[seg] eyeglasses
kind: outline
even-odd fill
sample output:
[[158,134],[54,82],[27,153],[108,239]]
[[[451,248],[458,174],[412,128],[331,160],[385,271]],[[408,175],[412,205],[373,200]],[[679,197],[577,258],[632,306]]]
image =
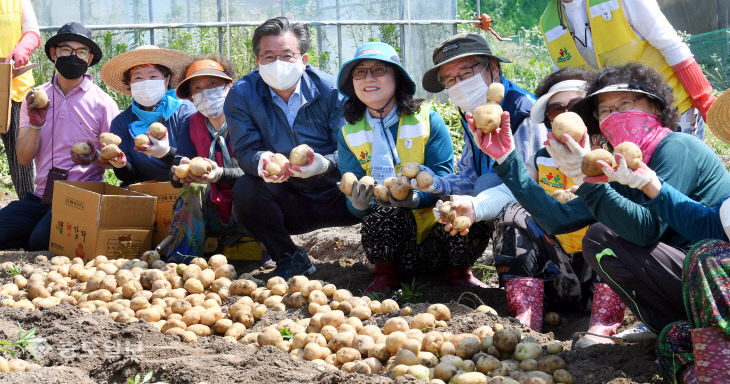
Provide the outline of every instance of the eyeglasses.
[[634,108],[637,101],[641,100],[643,97],[639,97],[627,98],[611,106],[599,106],[597,110],[594,113],[594,118],[595,116],[600,122],[614,112],[625,112],[630,110]]
[[583,99],[579,97],[571,100],[565,105],[561,103],[552,103],[547,106],[545,112],[546,117],[550,121],[554,120],[557,116],[563,113],[568,111],[578,102]]
[[276,55],[268,54],[259,57],[259,62],[264,65],[272,63],[278,60],[289,62],[293,62],[297,60],[302,57],[302,53],[290,52],[282,55]]
[[441,79],[441,83],[445,88],[449,88],[457,83],[456,77],[457,78],[462,81],[473,77],[475,73],[474,68],[482,63],[477,62],[477,63],[469,67],[464,68],[455,76],[451,76]]
[[74,49],[74,48],[68,45],[64,45],[60,46],[56,46],[57,50],[57,56],[69,56],[75,54],[79,59],[86,60],[89,58],[90,52],[89,48],[82,48],[84,47]]
[[364,79],[368,76],[368,72],[372,74],[375,78],[384,76],[388,71],[388,66],[374,66],[369,68],[357,68],[353,70],[352,75],[354,80],[360,80]]

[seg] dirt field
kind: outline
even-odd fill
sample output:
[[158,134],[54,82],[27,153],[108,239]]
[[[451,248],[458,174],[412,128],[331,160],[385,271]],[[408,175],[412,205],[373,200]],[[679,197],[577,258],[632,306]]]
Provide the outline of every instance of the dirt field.
[[[0,339],[16,339],[18,323],[25,330],[36,327],[37,335],[47,340],[39,350],[39,370],[0,374],[0,383],[125,383],[127,379],[153,371],[153,380],[180,383],[380,383],[394,382],[388,377],[381,375],[359,375],[321,367],[309,362],[294,359],[288,354],[272,347],[261,348],[229,342],[218,336],[201,337],[197,343],[185,344],[175,336],[166,336],[147,323],[117,323],[105,316],[85,313],[65,304],[53,308],[31,311],[0,307]],[[568,350],[573,332],[587,329],[589,313],[556,309],[561,315],[561,326],[546,326],[542,333],[533,332],[506,315],[506,301],[503,291],[497,288],[467,290],[477,295],[478,300],[468,295],[458,302],[465,290],[444,285],[435,278],[424,283],[418,302],[411,304],[415,313],[424,312],[429,303],[444,303],[451,309],[452,318],[445,330],[455,333],[469,332],[481,326],[500,323],[509,329],[518,329],[543,344],[559,339]],[[560,355],[567,363],[576,383],[663,383],[653,352],[653,345],[635,345],[631,346],[601,345],[578,351],[565,350]],[[325,229],[296,237],[296,241],[315,258],[318,270],[314,277],[348,289],[358,296],[373,278],[359,243],[359,227]],[[307,312],[290,308],[284,312],[270,311],[251,328],[256,331],[287,318],[298,319],[310,316]],[[20,265],[31,262],[38,253],[0,252],[0,263],[10,261]],[[270,277],[270,272],[251,264],[252,271],[247,277],[264,281]],[[499,317],[473,311],[479,300],[497,310]],[[365,324],[383,325],[388,315],[373,315]],[[410,376],[397,378],[397,383],[418,382]],[[0,285],[12,280],[9,275],[0,273]],[[633,323],[633,316],[629,314],[624,322],[623,328]],[[487,253],[483,256],[487,262],[492,255]]]

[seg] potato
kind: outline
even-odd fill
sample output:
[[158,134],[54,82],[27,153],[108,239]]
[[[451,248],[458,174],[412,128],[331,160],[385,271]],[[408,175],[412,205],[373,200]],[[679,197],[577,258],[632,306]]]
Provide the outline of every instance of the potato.
[[392,370],[391,373],[391,378],[394,380],[398,377],[402,376],[406,374],[408,370],[408,366],[404,365],[395,365]]
[[361,320],[365,320],[369,319],[372,314],[372,312],[369,307],[362,305],[354,308],[350,311],[349,315],[353,317],[357,318]]
[[258,334],[257,341],[259,346],[263,346],[270,345],[275,346],[280,343],[283,342],[283,338],[279,330],[273,327],[268,327]]
[[512,353],[519,341],[517,335],[512,331],[504,329],[496,331],[493,337],[493,343],[495,347],[499,350],[503,352]]
[[467,335],[458,342],[456,346],[456,356],[457,356],[463,359],[469,359],[481,350],[481,342],[476,336],[472,335]]
[[560,324],[560,317],[558,313],[554,312],[549,312],[545,314],[544,319],[545,324],[553,326],[556,326]]
[[116,158],[119,154],[123,153],[122,152],[117,145],[113,144],[109,144],[101,149],[101,154],[102,158],[106,160],[110,160]]
[[185,330],[193,332],[195,335],[199,337],[204,336],[209,336],[211,335],[211,331],[209,327],[205,325],[201,324],[195,324],[190,326]]
[[158,122],[156,122],[149,125],[148,131],[151,135],[157,139],[162,139],[165,135],[167,132],[167,128],[162,124]]
[[414,162],[411,162],[404,164],[401,170],[401,174],[409,179],[413,179],[413,178],[417,177],[418,174],[420,170],[419,164]]
[[487,377],[483,373],[477,372],[463,372],[465,373],[460,373],[456,375],[451,379],[450,384],[479,384],[487,382]]
[[247,296],[251,294],[257,287],[256,283],[250,280],[236,280],[231,283],[229,288],[232,295],[240,295]]
[[456,349],[453,343],[449,341],[444,341],[439,348],[439,354],[442,356],[451,355],[455,355],[456,353]]
[[383,334],[388,335],[393,332],[397,331],[406,332],[409,328],[408,323],[403,318],[399,317],[395,317],[387,320],[384,325],[382,331]]
[[289,158],[289,162],[294,165],[301,166],[307,165],[309,161],[308,152],[313,150],[306,144],[302,144],[293,148],[290,154]]
[[391,354],[388,350],[385,343],[378,343],[371,346],[368,350],[367,356],[375,358],[382,362],[386,361],[390,358]]
[[224,264],[226,265],[221,266],[216,269],[210,269],[215,271],[214,273],[215,279],[216,279],[224,277],[231,280],[235,279],[237,276],[237,274],[234,266],[230,264]]
[[420,313],[413,317],[411,324],[411,329],[429,329],[427,330],[434,329],[436,320],[433,314],[429,313]]
[[426,351],[422,351],[417,354],[418,359],[420,364],[429,368],[433,368],[437,365],[439,361],[435,354]]
[[534,342],[528,341],[524,341],[517,344],[514,351],[514,358],[519,361],[523,361],[529,359],[536,359],[541,356],[543,351],[541,346]]
[[553,376],[554,380],[558,383],[563,383],[572,384],[573,380],[572,376],[567,370],[563,369],[557,369],[553,374]]
[[267,163],[266,169],[269,174],[273,176],[279,175],[288,163],[288,159],[282,154],[276,153],[271,158],[271,162]]
[[422,171],[417,174],[416,178],[417,184],[420,189],[425,189],[429,187],[433,184],[433,177],[430,173],[425,171]]
[[306,276],[302,276],[298,275],[300,276],[293,276],[290,280],[288,285],[290,294],[291,293],[298,292],[300,292],[303,287],[307,284],[308,284],[309,280]]
[[549,374],[539,371],[532,371],[524,374],[521,378],[521,382],[525,384],[553,384],[553,377]]
[[471,360],[463,360],[459,368],[463,371],[468,372],[472,372],[476,371],[476,367],[475,363]]
[[435,320],[439,320],[450,321],[450,311],[448,307],[443,304],[433,304],[427,308],[427,313],[432,314],[435,318]]
[[326,296],[322,291],[318,290],[315,290],[310,292],[308,299],[309,303],[315,303],[320,305],[324,305],[328,304],[328,300]]
[[413,365],[408,367],[407,374],[414,376],[415,378],[420,380],[429,381],[430,375],[430,370],[426,367],[422,365]]
[[427,333],[421,342],[421,349],[428,352],[435,353],[433,354],[440,353],[439,349],[444,340],[443,335],[439,332],[432,331]]
[[475,367],[477,371],[482,373],[487,374],[502,367],[502,363],[496,358],[490,355],[482,356],[477,360]]
[[380,304],[380,312],[384,314],[387,314],[392,311],[397,311],[400,309],[398,304],[395,300],[389,299],[384,299]]
[[433,377],[445,381],[443,382],[447,382],[458,372],[457,368],[453,365],[449,363],[445,362],[441,362],[434,367]]
[[439,209],[439,215],[442,221],[446,223],[451,223],[455,220],[456,216],[456,212],[452,207],[452,201],[447,201],[442,203]]
[[560,202],[560,203],[565,204],[569,201],[574,199],[578,196],[572,192],[568,190],[556,190],[550,195],[554,198]]
[[195,278],[190,278],[185,282],[184,287],[186,291],[192,294],[201,293],[204,291],[204,287],[200,280],[199,280]]
[[553,343],[548,345],[546,349],[547,353],[551,355],[554,355],[559,353],[563,351],[563,347],[561,343],[559,342],[555,342]]
[[599,176],[603,175],[602,169],[598,166],[597,161],[602,160],[611,165],[613,161],[613,156],[608,151],[599,148],[592,151],[585,155],[582,160],[581,169],[582,173],[587,176]]
[[91,152],[92,148],[85,142],[77,142],[73,144],[72,148],[72,152],[78,155],[87,155]]
[[35,87],[30,90],[32,101],[37,105],[33,108],[42,109],[48,106],[49,101],[47,93],[43,89],[39,87]]
[[495,130],[500,126],[503,111],[500,105],[496,103],[487,103],[476,108],[473,113],[474,126],[485,134],[489,134]]
[[411,351],[404,348],[400,348],[397,352],[394,363],[397,365],[403,364],[408,366],[415,365],[419,364],[419,361],[416,355]]
[[227,260],[226,256],[225,256],[221,254],[218,254],[211,256],[208,261],[208,264],[211,269],[215,270],[222,266],[228,264],[228,260]]
[[373,357],[368,357],[362,361],[363,363],[368,365],[370,369],[370,373],[372,374],[376,374],[381,372],[383,368],[382,364],[377,358]]
[[8,362],[4,357],[0,356],[0,373],[5,373],[10,372],[10,367]]
[[188,177],[189,173],[189,164],[181,164],[177,166],[176,165],[174,172],[175,175],[180,179],[184,179]]
[[342,348],[350,348],[353,344],[355,333],[349,332],[340,332],[333,336],[327,346],[333,351],[337,351]]
[[453,229],[457,231],[457,232],[461,232],[469,228],[470,228],[471,224],[472,224],[470,218],[466,216],[457,216],[454,220],[453,225]]
[[627,165],[630,169],[635,170],[639,168],[641,164],[642,160],[642,153],[639,147],[633,142],[626,141],[614,147],[614,154],[621,154],[626,160]]
[[551,124],[552,128],[552,132],[556,139],[564,144],[563,135],[567,134],[577,142],[580,142],[587,130],[586,125],[578,114],[569,111],[560,114],[555,118]]
[[135,147],[143,148],[144,146],[148,146],[150,145],[150,141],[148,136],[144,134],[138,134],[134,139],[134,143]]
[[420,352],[421,348],[421,340],[412,338],[410,338],[408,333],[406,333],[407,339],[401,348],[410,350],[412,352],[417,355]]
[[46,288],[44,287],[42,283],[29,283],[27,287],[28,297],[32,300],[39,297],[42,298],[46,298],[50,296],[50,294]]
[[104,145],[109,145],[113,144],[117,146],[121,144],[122,141],[120,137],[115,134],[108,132],[104,132],[99,135],[99,142]]
[[395,331],[387,335],[385,344],[387,349],[389,353],[393,355],[397,353],[399,349],[403,346],[408,339],[405,333],[400,331]]
[[494,82],[489,85],[487,95],[487,101],[499,104],[504,97],[505,91],[504,85],[499,82]]
[[342,364],[353,361],[361,359],[361,355],[359,351],[353,348],[347,347],[343,347],[336,352],[337,361]]
[[212,169],[212,165],[205,159],[201,157],[196,157],[191,159],[189,163],[190,174],[191,172],[195,176],[199,177],[210,172]]
[[397,177],[389,184],[388,188],[392,197],[397,200],[404,200],[408,195],[410,191],[410,184],[405,180],[403,178]]
[[537,370],[538,366],[537,360],[533,359],[527,359],[521,361],[519,366],[521,370],[528,372]]
[[344,174],[343,173],[339,187],[342,192],[347,196],[351,196],[354,182],[357,181],[357,177],[351,172],[348,172]]
[[538,369],[546,373],[550,374],[554,373],[557,369],[565,369],[566,367],[565,361],[560,357],[556,355],[550,355],[542,357],[538,360]]

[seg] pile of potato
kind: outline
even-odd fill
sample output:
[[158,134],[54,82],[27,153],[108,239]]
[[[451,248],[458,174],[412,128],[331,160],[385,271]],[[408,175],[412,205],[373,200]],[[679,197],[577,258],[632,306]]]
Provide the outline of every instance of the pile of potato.
[[[85,264],[81,258],[51,257],[49,271],[28,263],[12,281],[0,287],[0,306],[33,310],[65,303],[78,307],[81,311],[106,315],[118,322],[146,321],[167,335],[176,335],[185,342],[194,342],[201,336],[219,335],[230,341],[259,346],[273,346],[294,356],[327,367],[363,374],[389,374],[394,378],[407,373],[432,382],[463,384],[486,382],[493,383],[531,383],[573,382],[561,358],[553,354],[563,349],[558,343],[548,347],[548,356],[534,340],[520,340],[520,334],[505,329],[500,325],[480,327],[471,333],[458,334],[442,331],[451,319],[450,309],[442,304],[433,304],[423,313],[413,314],[413,310],[390,299],[379,301],[353,295],[350,291],[302,276],[295,276],[288,281],[274,276],[261,288],[254,281],[236,278],[235,270],[223,255],[193,259],[190,265],[165,263],[155,251],[148,251],[139,260],[109,259],[101,255]],[[256,332],[249,330],[267,311],[283,311],[289,308],[305,308],[311,317],[296,320],[287,319]],[[367,321],[377,315],[388,317],[382,328]],[[221,303],[232,295],[239,299],[226,307]],[[497,314],[493,309],[482,305],[476,311]],[[37,256],[36,264],[48,263],[46,256]],[[4,263],[0,269],[9,271],[10,263]]]
[[0,357],[0,373],[6,373],[16,371],[30,371],[41,368],[39,367],[41,366],[35,363],[30,363],[18,358],[13,358],[9,360],[1,356]]

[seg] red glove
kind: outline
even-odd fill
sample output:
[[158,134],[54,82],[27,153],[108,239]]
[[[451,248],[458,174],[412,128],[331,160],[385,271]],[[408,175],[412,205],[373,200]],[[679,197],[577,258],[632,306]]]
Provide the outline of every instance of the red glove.
[[7,56],[4,63],[8,63],[11,59],[15,61],[15,68],[24,66],[28,63],[30,55],[40,44],[41,40],[39,34],[33,31],[28,31],[23,34],[19,42]]
[[693,106],[699,110],[704,120],[706,120],[706,114],[712,104],[716,98],[712,93],[712,87],[703,73],[699,65],[692,56],[680,63],[673,66],[672,68],[679,81],[692,99]]
[[510,117],[509,113],[505,111],[502,115],[501,124],[499,128],[489,134],[485,134],[480,130],[475,128],[471,113],[467,113],[466,117],[469,128],[477,143],[477,146],[486,154],[501,163],[507,155],[515,149],[514,140],[511,133],[510,122]]
[[48,105],[44,108],[37,108],[36,106],[37,104],[32,97],[32,92],[28,92],[25,97],[25,102],[27,109],[29,120],[30,125],[36,129],[40,129],[45,125],[46,121],[46,117],[48,110]]

